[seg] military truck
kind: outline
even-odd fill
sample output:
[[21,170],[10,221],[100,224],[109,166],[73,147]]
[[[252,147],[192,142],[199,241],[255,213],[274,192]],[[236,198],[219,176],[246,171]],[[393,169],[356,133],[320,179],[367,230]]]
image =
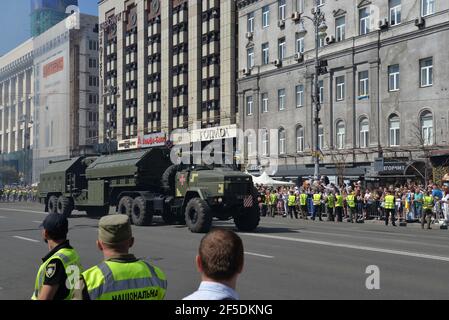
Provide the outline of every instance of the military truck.
[[258,227],[260,216],[256,193],[251,177],[239,171],[235,167],[226,165],[172,165],[170,159],[170,150],[163,148],[149,149],[97,157],[79,157],[68,160],[51,163],[41,176],[39,187],[39,198],[45,205],[45,211],[58,213],[70,216],[73,210],[86,211],[88,216],[93,217],[103,216],[109,213],[110,207],[114,207],[116,212],[130,216],[133,223],[138,226],[151,225],[154,216],[161,216],[166,224],[186,224],[191,231],[197,233],[208,232],[211,227],[213,218],[224,220],[234,219],[237,228],[243,231],[251,231]]

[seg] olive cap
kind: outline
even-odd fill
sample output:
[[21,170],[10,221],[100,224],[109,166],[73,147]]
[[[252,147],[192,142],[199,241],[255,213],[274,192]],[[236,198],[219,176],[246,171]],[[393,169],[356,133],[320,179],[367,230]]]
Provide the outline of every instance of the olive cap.
[[99,222],[99,240],[107,244],[117,244],[130,239],[132,236],[131,224],[127,215],[110,215],[102,218]]

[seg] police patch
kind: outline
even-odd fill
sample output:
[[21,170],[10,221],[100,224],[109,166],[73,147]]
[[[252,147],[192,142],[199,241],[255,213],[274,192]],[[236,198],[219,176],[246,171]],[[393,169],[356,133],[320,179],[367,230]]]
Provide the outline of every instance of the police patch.
[[54,263],[52,263],[48,265],[46,269],[46,277],[48,278],[52,278],[56,272],[56,264]]

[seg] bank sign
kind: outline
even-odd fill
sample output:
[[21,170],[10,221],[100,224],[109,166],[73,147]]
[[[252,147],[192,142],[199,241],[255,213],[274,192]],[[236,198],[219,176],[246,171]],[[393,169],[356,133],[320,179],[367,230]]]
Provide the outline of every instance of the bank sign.
[[167,136],[164,131],[160,133],[150,134],[138,138],[138,147],[141,148],[149,148],[154,147],[163,146],[166,144],[167,140]]
[[202,129],[198,130],[194,130],[192,133],[192,142],[200,142],[218,140],[226,139],[231,138],[237,138],[237,125],[228,125],[230,126],[225,126],[209,128]]

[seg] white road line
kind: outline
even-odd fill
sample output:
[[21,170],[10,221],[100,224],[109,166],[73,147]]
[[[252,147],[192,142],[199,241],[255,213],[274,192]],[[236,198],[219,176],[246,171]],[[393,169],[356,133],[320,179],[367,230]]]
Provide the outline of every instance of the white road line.
[[375,252],[406,256],[427,259],[449,262],[449,257],[440,256],[404,251],[398,250],[394,250],[379,248],[353,245],[337,243],[322,241],[302,239],[277,236],[257,234],[243,233],[239,233],[242,235],[254,237],[266,238],[280,240],[312,244],[352,249]]
[[260,257],[272,259],[275,257],[271,256],[265,255],[249,252],[243,252],[247,255],[250,255]]
[[31,221],[34,223],[41,224],[43,222],[41,221]]
[[0,210],[12,211],[19,212],[37,213],[39,214],[48,215],[48,213],[40,211],[36,211],[20,209],[19,211],[19,209],[15,209],[7,208],[0,207]]
[[2,216],[0,216],[0,219],[6,219],[6,217]]
[[39,243],[41,241],[36,240],[23,237],[19,236],[13,236],[13,238],[15,238],[31,242]]

